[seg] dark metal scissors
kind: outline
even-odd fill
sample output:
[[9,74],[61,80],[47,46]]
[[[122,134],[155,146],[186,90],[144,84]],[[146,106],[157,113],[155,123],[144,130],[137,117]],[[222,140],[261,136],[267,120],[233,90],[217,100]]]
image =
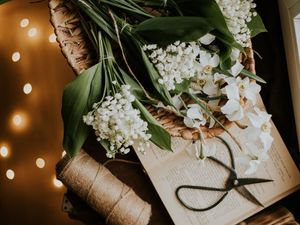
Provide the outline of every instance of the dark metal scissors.
[[[220,204],[231,190],[234,189],[240,193],[244,197],[250,201],[260,206],[264,207],[256,198],[252,193],[248,191],[244,185],[254,184],[268,182],[274,181],[273,180],[258,178],[238,178],[237,174],[235,170],[235,164],[233,154],[231,149],[227,142],[221,137],[216,137],[221,140],[228,150],[230,156],[231,162],[231,167],[230,167],[219,160],[213,157],[207,157],[211,160],[229,170],[230,174],[227,180],[224,188],[219,188],[202,186],[188,185],[182,185],[176,188],[175,193],[178,199],[183,206],[191,210],[196,211],[206,211],[211,209],[215,207]],[[207,207],[203,208],[196,208],[191,206],[184,202],[180,196],[180,189],[189,189],[200,190],[213,191],[224,192],[220,199],[211,205]]]

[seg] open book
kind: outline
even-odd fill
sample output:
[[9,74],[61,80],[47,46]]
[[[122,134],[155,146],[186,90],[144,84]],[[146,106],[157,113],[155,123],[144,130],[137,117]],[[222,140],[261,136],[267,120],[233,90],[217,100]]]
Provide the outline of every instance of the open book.
[[[215,163],[211,160],[207,159],[203,165],[197,160],[192,150],[193,146],[191,141],[184,140],[181,138],[172,138],[172,142],[173,152],[164,151],[152,144],[146,151],[145,156],[136,150],[138,156],[172,219],[176,225],[218,225],[235,224],[241,221],[263,209],[263,207],[257,205],[246,199],[235,190],[231,190],[225,199],[216,207],[207,211],[201,212],[192,211],[182,206],[176,197],[175,192],[176,188],[181,185],[197,185],[223,188],[229,174],[227,170]],[[266,207],[272,204],[300,188],[300,174],[285,145],[276,128],[273,123],[272,130],[272,135],[274,139],[273,145],[269,152],[270,157],[268,161],[261,164],[257,172],[249,177],[271,179],[275,181],[269,183],[255,184],[244,186]],[[202,208],[210,205],[220,198],[223,193],[211,191],[195,190],[181,190],[181,196],[188,204],[197,208]],[[215,142],[217,146],[217,154],[214,156],[230,166],[230,159],[225,146],[218,139],[214,138],[207,141]],[[230,136],[224,132],[221,136],[229,143],[235,156],[239,156],[241,153],[237,146]],[[245,141],[240,128],[233,126],[229,131],[242,143]],[[242,164],[236,163],[236,169],[238,176],[242,178],[247,177],[244,173],[245,169]]]

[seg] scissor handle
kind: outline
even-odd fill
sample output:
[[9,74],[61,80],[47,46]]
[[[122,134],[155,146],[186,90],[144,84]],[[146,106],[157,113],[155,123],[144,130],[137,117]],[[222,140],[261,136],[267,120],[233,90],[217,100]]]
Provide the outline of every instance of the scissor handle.
[[[177,188],[175,192],[175,193],[178,200],[183,206],[190,210],[195,211],[206,211],[211,209],[215,207],[222,202],[225,197],[226,197],[228,193],[227,189],[223,188],[217,188],[201,186],[186,185],[182,185],[178,187]],[[221,198],[211,205],[207,207],[203,208],[196,208],[185,203],[181,197],[179,191],[182,189],[191,189],[200,190],[215,191],[224,192],[224,193]]]

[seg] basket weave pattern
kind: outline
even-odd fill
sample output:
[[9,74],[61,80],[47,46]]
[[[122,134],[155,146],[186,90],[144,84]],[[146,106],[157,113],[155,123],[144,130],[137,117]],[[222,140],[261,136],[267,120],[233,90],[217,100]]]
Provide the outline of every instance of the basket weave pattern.
[[[88,41],[88,39],[81,26],[80,21],[80,16],[73,4],[70,0],[50,0],[49,5],[51,17],[51,22],[55,29],[56,36],[61,48],[62,52],[77,75],[83,70],[88,68],[95,64],[96,62],[91,46]],[[182,119],[171,112],[151,106],[147,106],[148,110],[157,120],[172,136],[179,137],[190,140],[195,140],[199,139],[199,131],[196,129],[192,129],[185,126]],[[246,69],[255,74],[255,63],[252,48],[247,48],[244,55],[242,57],[242,62]],[[212,128],[200,127],[206,139],[221,134],[224,130],[217,126]],[[219,120],[228,128],[232,124],[224,117]]]

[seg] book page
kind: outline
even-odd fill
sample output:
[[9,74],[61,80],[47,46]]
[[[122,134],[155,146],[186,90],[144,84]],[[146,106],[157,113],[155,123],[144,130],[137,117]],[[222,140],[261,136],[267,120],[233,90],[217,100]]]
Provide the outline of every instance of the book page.
[[[175,193],[176,188],[181,185],[196,185],[223,188],[229,174],[228,170],[209,159],[205,160],[204,166],[197,160],[193,152],[193,146],[192,141],[183,140],[182,138],[172,138],[173,152],[163,151],[152,144],[145,155],[136,151],[154,186],[175,224],[180,225],[192,224],[199,225],[216,225],[235,224],[263,209],[263,207],[257,205],[246,199],[234,189],[230,191],[221,203],[214,208],[207,211],[199,212],[192,211],[184,207],[177,199]],[[266,162],[262,162],[257,172],[248,177],[263,178],[275,180],[273,182],[247,185],[246,188],[266,207],[286,196],[296,190],[300,187],[300,174],[285,145],[276,128],[273,123],[272,134],[274,141],[272,147],[269,152],[270,159]],[[218,200],[224,193],[220,192],[186,189],[180,191],[181,197],[188,205],[197,208],[203,208],[209,206]],[[217,145],[217,154],[214,156],[230,166],[230,160],[227,148],[216,138],[206,140]],[[235,157],[241,154],[240,150],[229,135],[224,132],[221,136],[228,142],[232,149]],[[234,125],[229,131],[242,143],[247,139],[241,133],[241,129]],[[244,175],[245,168],[236,162],[236,170],[240,179],[248,176]]]

